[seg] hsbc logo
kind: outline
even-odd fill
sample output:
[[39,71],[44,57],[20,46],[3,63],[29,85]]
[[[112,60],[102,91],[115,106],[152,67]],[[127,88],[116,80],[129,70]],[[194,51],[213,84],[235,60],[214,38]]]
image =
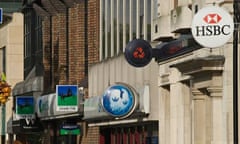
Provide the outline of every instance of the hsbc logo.
[[194,16],[192,24],[192,33],[194,38],[197,42],[203,46],[208,47],[216,47],[220,46],[224,44],[231,38],[233,31],[234,27],[233,20],[229,13],[219,7],[214,6],[210,6],[202,9]]
[[215,13],[214,14],[210,14],[206,15],[203,19],[207,24],[217,24],[219,22],[221,22],[219,21],[223,18],[221,16]]

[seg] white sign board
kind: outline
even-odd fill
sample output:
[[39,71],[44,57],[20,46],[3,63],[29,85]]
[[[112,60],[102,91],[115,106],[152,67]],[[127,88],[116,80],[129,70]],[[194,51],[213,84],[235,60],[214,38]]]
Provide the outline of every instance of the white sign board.
[[223,9],[219,7],[215,6],[210,6],[208,7],[202,8],[202,9],[198,11],[194,17],[193,16],[192,26],[191,28],[194,39],[202,46],[212,48],[221,46],[228,42],[232,36],[234,28],[234,24],[233,19],[229,13]]

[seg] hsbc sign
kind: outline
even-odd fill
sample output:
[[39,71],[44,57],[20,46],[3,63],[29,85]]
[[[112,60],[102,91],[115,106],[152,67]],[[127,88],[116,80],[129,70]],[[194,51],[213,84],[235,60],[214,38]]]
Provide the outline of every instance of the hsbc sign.
[[224,10],[221,8],[214,6],[209,6],[211,7],[206,7],[200,10],[194,17],[192,23],[192,33],[195,40],[200,44],[205,47],[211,47],[209,48],[218,47],[224,45],[232,36],[234,25],[233,20],[229,13]]

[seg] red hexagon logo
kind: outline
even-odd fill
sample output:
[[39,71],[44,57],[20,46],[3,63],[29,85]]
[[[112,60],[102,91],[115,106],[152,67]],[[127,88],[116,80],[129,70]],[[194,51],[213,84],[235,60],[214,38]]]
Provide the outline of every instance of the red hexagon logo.
[[215,13],[211,14],[207,14],[203,19],[206,23],[211,24],[216,24],[221,21],[222,17],[219,15]]

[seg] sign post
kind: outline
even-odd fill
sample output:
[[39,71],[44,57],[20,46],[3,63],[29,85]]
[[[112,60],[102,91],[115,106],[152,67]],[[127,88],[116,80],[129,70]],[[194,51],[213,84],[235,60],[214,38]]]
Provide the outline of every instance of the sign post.
[[238,14],[239,16],[237,9],[238,9],[237,0],[234,0],[233,8],[234,10],[234,25],[233,42],[233,136],[234,144],[238,144],[238,37],[239,39],[238,34],[239,34],[238,30],[239,24],[238,24],[240,20]]

